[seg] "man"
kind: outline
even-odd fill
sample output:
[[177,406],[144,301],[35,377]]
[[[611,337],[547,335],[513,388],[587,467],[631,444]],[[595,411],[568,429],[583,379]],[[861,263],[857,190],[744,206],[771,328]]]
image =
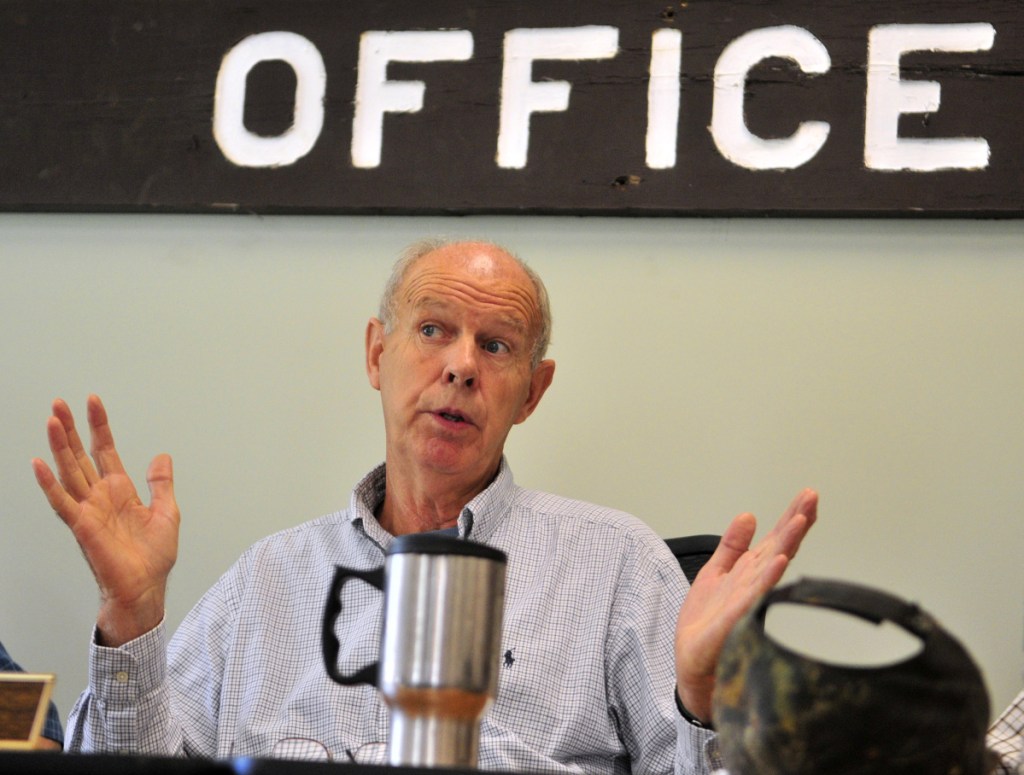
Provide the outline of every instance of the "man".
[[[515,655],[501,677],[497,702],[482,723],[480,761],[482,768],[558,772],[707,772],[718,763],[710,719],[715,664],[728,630],[757,597],[776,583],[816,517],[817,495],[804,490],[758,546],[750,548],[756,524],[751,514],[737,516],[691,591],[663,542],[631,515],[516,487],[502,451],[509,430],[532,414],[553,379],[555,362],[544,358],[551,331],[547,295],[538,277],[510,253],[488,242],[452,242],[415,245],[396,266],[382,300],[380,314],[366,329],[366,369],[371,386],[381,393],[386,439],[386,461],[355,487],[349,508],[271,537],[253,546],[198,603],[166,649],[162,622],[167,578],[176,558],[179,519],[170,458],[160,454],[147,471],[152,503],[143,505],[118,459],[105,410],[95,395],[87,402],[93,460],[86,454],[66,403],[58,400],[46,427],[58,477],[40,460],[33,461],[35,474],[52,507],[74,533],[97,579],[102,598],[91,656],[90,685],[69,717],[69,748],[219,756],[314,756],[381,762],[387,727],[386,710],[372,687],[338,687],[328,681],[319,658],[319,617],[334,564],[374,568],[395,535],[444,528],[504,550],[509,558],[502,650]],[[368,591],[354,590],[338,625],[342,671],[375,659],[380,621],[380,599]]]

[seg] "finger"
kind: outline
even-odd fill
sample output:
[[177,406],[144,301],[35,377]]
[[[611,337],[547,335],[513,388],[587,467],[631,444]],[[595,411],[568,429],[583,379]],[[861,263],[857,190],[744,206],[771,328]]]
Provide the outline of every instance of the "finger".
[[813,522],[807,515],[798,514],[791,519],[782,533],[775,548],[776,553],[784,555],[789,559],[795,557]]
[[808,518],[813,523],[816,516],[818,497],[817,492],[809,488],[805,488],[797,494],[783,513],[773,529],[778,530],[784,529],[787,523],[794,517],[801,514]]
[[46,425],[48,441],[61,483],[66,492],[78,500],[82,500],[87,496],[91,485],[85,472],[83,472],[79,461],[70,445],[65,426],[59,418],[54,416],[49,418]]
[[93,394],[88,397],[87,404],[88,421],[90,427],[92,456],[95,461],[101,475],[107,475],[113,473],[125,473],[124,467],[116,450],[106,411],[98,395]]
[[705,565],[713,572],[722,573],[729,572],[740,558],[748,551],[756,530],[756,520],[751,513],[743,513],[734,518],[723,534],[718,546]]
[[817,513],[819,502],[819,494],[815,491],[811,489],[806,489],[803,494],[803,498],[800,511],[807,519],[810,527],[817,521]]
[[31,463],[36,480],[52,508],[59,518],[72,529],[79,512],[78,502],[68,494],[57,480],[47,464],[39,458],[34,458]]
[[151,508],[154,512],[177,513],[177,506],[174,493],[173,478],[173,465],[171,457],[166,454],[161,454],[153,459],[147,472],[147,481],[151,497]]
[[66,402],[58,397],[53,403],[52,408],[53,414],[63,425],[69,446],[76,459],[84,477],[90,485],[99,479],[95,468],[84,447],[75,425],[73,414]]
[[775,542],[774,551],[784,554],[791,558],[795,555],[803,539],[817,519],[818,494],[814,490],[805,489],[796,496],[769,536]]

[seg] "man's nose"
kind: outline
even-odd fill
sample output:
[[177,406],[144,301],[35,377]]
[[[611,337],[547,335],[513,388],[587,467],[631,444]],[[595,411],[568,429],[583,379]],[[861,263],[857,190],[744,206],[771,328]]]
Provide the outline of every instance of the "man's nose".
[[478,365],[477,361],[478,353],[475,341],[468,339],[459,339],[447,351],[447,361],[442,378],[445,383],[473,387],[478,379]]

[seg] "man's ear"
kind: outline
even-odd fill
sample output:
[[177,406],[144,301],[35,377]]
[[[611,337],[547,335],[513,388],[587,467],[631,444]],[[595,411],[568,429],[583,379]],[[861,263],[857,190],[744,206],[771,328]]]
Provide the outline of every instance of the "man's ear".
[[384,326],[381,320],[375,317],[368,321],[365,337],[366,370],[370,384],[375,390],[380,390],[380,360],[384,347]]
[[555,361],[550,359],[545,359],[533,370],[528,394],[524,403],[515,419],[514,424],[522,423],[533,413],[544,394],[552,382],[555,370]]

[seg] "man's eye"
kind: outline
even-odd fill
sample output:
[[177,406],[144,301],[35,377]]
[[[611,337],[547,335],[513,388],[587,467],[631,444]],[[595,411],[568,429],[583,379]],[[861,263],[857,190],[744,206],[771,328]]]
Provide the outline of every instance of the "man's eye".
[[420,330],[423,335],[427,337],[431,337],[435,336],[438,332],[438,326],[431,324],[427,324],[422,326]]
[[494,354],[509,352],[509,347],[503,342],[495,340],[491,340],[484,345],[484,349],[488,352]]

